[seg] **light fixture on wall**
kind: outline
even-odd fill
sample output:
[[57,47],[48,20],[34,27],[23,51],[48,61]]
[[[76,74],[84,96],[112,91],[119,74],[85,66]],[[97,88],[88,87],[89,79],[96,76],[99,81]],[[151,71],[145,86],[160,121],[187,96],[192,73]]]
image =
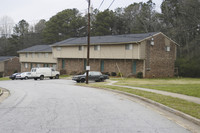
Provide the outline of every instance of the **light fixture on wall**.
[[154,38],[152,36],[151,40],[151,44],[153,47],[154,43]]

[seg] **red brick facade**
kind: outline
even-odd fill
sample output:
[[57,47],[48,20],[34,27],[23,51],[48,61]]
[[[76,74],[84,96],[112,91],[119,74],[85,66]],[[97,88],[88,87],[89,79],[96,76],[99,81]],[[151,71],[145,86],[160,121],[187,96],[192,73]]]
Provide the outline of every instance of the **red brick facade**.
[[4,76],[8,76],[14,73],[15,72],[20,72],[20,66],[21,68],[20,64],[19,59],[18,57],[13,57],[15,58],[12,58],[6,61],[4,61]]
[[160,34],[154,37],[154,45],[149,44],[151,43],[149,39],[146,44],[146,51],[145,70],[146,70],[145,75],[146,78],[152,78],[157,77],[155,78],[173,77],[174,75],[174,65],[176,57],[176,44],[174,44],[171,40],[170,43],[170,51],[167,51],[166,49],[165,38],[166,37],[161,34]]
[[[120,71],[124,76],[133,75],[134,75],[133,68],[133,62],[135,61],[136,63],[136,70],[135,74],[143,71],[143,60],[127,60],[105,59],[102,60],[98,59],[90,59],[90,67],[91,71],[96,71],[107,72],[111,74],[111,72],[119,73]],[[66,74],[75,74],[82,73],[85,71],[86,59],[58,59],[58,70],[62,71],[65,70]],[[103,60],[104,63],[102,64],[101,64]]]

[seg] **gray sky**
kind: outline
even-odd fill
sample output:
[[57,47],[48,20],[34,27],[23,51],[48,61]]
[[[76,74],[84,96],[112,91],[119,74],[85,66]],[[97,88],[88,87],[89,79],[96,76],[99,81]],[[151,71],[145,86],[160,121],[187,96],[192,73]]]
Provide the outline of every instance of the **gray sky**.
[[[65,9],[69,9],[76,8],[81,12],[85,14],[87,10],[87,0],[0,0],[0,19],[5,16],[11,17],[14,21],[14,23],[18,23],[22,19],[26,20],[29,24],[33,24],[38,22],[41,19],[49,20],[49,18],[55,15],[59,12]],[[126,7],[131,4],[135,2],[146,2],[149,0],[115,0],[111,7],[109,9],[115,10],[118,7]],[[113,0],[104,0],[104,1],[100,9],[101,10],[107,9]],[[103,0],[91,0],[91,5],[95,8],[99,8],[100,5]],[[160,12],[160,5],[162,2],[162,0],[153,0],[154,3],[156,3],[156,10]]]

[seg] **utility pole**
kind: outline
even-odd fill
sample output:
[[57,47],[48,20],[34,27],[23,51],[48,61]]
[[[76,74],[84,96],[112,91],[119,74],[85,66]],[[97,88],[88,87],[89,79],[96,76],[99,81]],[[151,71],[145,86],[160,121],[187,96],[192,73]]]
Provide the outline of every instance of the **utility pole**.
[[88,79],[90,67],[89,65],[89,61],[90,47],[90,10],[91,12],[90,5],[90,0],[88,0],[88,37],[87,41],[88,39],[87,46],[87,60],[86,73],[86,84],[88,84]]

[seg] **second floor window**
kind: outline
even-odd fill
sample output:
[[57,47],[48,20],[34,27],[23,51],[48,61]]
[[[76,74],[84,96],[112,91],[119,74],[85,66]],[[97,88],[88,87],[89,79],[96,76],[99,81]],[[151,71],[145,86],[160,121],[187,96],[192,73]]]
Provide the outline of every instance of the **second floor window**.
[[100,49],[100,45],[95,45],[94,48],[95,51],[99,51]]
[[166,46],[166,51],[169,52],[170,50],[170,46]]
[[132,50],[132,46],[133,48],[132,44],[126,44],[125,46],[125,50]]
[[45,53],[45,57],[48,58],[48,53]]
[[82,51],[83,50],[83,46],[79,46],[79,51]]
[[32,53],[32,58],[36,57],[35,56],[35,53]]
[[26,59],[29,55],[28,52],[27,54],[26,52]]

